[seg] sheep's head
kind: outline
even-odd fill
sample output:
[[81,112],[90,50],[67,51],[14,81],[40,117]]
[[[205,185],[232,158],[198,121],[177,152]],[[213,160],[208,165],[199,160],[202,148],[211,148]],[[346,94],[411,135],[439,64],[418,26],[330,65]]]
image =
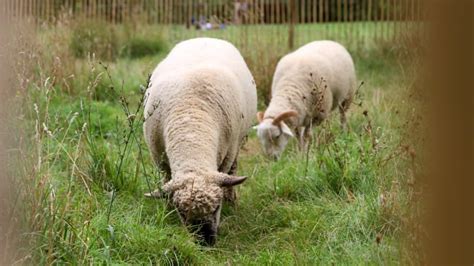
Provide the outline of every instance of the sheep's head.
[[223,188],[238,185],[245,181],[246,177],[231,176],[223,173],[216,173],[205,176],[186,175],[188,176],[174,178],[163,186],[163,190],[167,195],[172,195],[172,203],[177,209],[181,219],[185,225],[189,226],[192,231],[196,232],[203,244],[209,245],[213,245],[216,239],[220,218],[221,207],[223,198]]
[[257,117],[259,124],[257,127],[257,135],[263,147],[263,150],[266,155],[271,157],[276,160],[278,159],[286,146],[290,138],[294,136],[291,130],[285,122],[288,119],[298,115],[295,111],[290,110],[281,114],[274,118],[265,118],[262,112],[257,113]]

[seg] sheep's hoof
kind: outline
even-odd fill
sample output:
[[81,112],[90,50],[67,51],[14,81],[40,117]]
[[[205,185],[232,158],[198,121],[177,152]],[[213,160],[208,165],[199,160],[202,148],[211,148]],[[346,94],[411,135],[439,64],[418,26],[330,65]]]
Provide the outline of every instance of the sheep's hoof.
[[149,193],[145,193],[144,196],[150,198],[163,198],[163,193],[158,189],[154,190],[153,192]]

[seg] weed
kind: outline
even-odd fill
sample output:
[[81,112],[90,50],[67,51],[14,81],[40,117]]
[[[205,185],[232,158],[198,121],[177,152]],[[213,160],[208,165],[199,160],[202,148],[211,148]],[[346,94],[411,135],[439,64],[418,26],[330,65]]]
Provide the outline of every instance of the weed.
[[75,56],[79,58],[84,58],[93,55],[98,58],[104,60],[112,60],[118,53],[119,48],[117,35],[114,28],[104,21],[97,21],[83,20],[74,25],[70,44],[70,48]]

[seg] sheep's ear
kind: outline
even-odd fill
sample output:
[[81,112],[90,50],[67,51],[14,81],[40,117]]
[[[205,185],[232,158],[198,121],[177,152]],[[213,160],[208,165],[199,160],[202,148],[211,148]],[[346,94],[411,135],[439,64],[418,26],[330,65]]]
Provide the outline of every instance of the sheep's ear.
[[233,176],[225,174],[222,174],[221,176],[220,174],[217,180],[218,185],[222,187],[229,187],[233,186],[238,185],[244,182],[247,178],[246,176]]
[[262,122],[264,117],[264,113],[262,112],[258,112],[257,115],[257,119],[260,124]]
[[294,135],[291,130],[286,124],[287,123],[281,122],[281,129],[283,133],[283,134],[287,135],[291,137],[294,137]]
[[298,113],[297,112],[293,110],[289,110],[289,111],[284,112],[279,115],[273,120],[272,124],[274,125],[278,125],[279,123],[284,121],[287,120],[287,119],[298,115]]
[[184,186],[184,182],[187,181],[182,179],[178,181],[177,181],[173,179],[169,181],[168,181],[163,187],[162,191],[166,194],[171,194],[178,189],[183,186]]

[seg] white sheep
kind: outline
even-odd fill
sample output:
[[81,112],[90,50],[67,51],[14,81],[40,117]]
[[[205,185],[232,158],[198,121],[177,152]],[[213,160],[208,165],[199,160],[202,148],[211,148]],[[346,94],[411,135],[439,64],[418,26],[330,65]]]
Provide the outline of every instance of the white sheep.
[[256,114],[259,122],[257,129],[257,134],[263,147],[264,152],[275,159],[279,158],[294,131],[299,141],[300,150],[305,150],[312,135],[312,125],[318,125],[326,118],[331,110],[338,108],[340,112],[342,127],[346,129],[346,118],[345,113],[351,104],[356,88],[356,76],[353,61],[347,50],[341,44],[331,41],[314,41],[283,57],[278,64],[273,78],[271,102],[264,113],[260,112]]
[[[164,193],[171,196],[172,202],[177,209],[183,222],[187,225],[197,226],[197,232],[205,244],[214,244],[219,223],[222,200],[235,201],[235,193],[232,187],[245,181],[246,177],[235,176],[239,151],[251,125],[256,109],[257,99],[255,82],[247,66],[239,52],[231,43],[221,40],[209,38],[197,38],[181,42],[176,45],[165,59],[154,69],[146,95],[144,132],[146,141],[154,160],[165,173],[165,183],[162,189]],[[146,195],[156,197],[164,195],[157,190]]]

